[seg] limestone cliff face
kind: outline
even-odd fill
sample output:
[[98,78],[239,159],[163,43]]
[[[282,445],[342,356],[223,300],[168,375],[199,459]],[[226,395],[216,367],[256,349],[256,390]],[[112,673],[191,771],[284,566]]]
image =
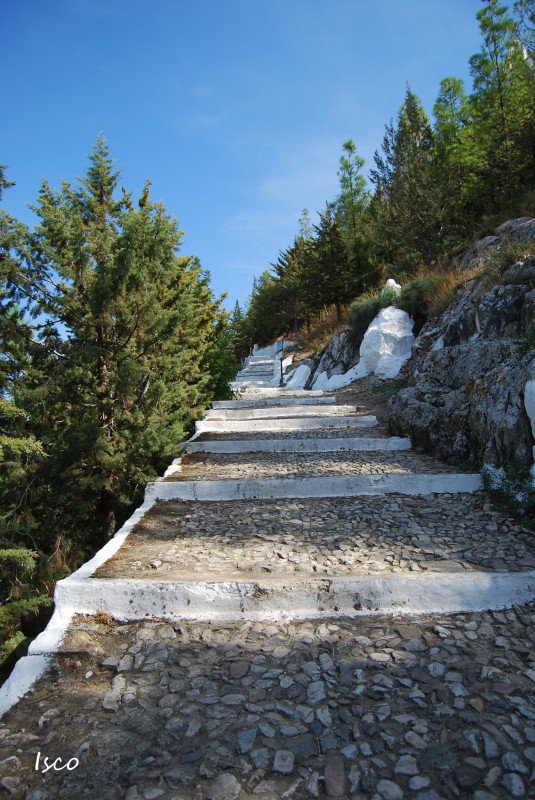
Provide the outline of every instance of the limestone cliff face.
[[[392,433],[410,436],[415,446],[455,462],[464,461],[475,467],[486,461],[499,465],[512,461],[531,464],[533,440],[531,426],[524,404],[524,387],[535,374],[534,320],[535,309],[535,256],[529,256],[510,267],[492,286],[488,278],[475,278],[459,291],[456,299],[440,317],[426,323],[416,340],[411,358],[404,370],[409,386],[391,399],[389,406]],[[535,241],[535,220],[523,218],[506,223],[498,229],[495,236],[476,244],[463,259],[462,266],[469,267],[492,249],[503,247],[504,241]]]

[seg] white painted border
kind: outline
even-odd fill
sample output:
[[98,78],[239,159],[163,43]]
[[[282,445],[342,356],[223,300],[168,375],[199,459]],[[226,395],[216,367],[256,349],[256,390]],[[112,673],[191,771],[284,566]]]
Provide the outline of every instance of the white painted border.
[[195,433],[201,433],[207,432],[218,433],[269,431],[273,432],[349,428],[368,428],[377,426],[377,418],[372,415],[356,415],[354,416],[329,417],[323,416],[286,418],[280,419],[218,420],[204,420],[195,422]]
[[286,397],[282,395],[279,397],[269,397],[253,399],[221,401],[212,401],[212,409],[232,409],[247,408],[280,407],[291,407],[297,405],[334,405],[337,399],[331,395],[326,395],[322,397]]
[[469,571],[460,573],[425,572],[374,575],[358,574],[349,577],[273,579],[222,581],[157,581],[102,579],[61,583],[58,587],[58,605],[66,612],[88,614],[99,610],[118,619],[147,619],[154,618],[220,620],[263,620],[300,619],[337,616],[354,617],[375,614],[409,614],[471,612],[508,608],[532,601],[535,596],[535,571],[520,573],[494,573]]
[[312,438],[300,439],[263,439],[188,441],[187,446],[187,453],[201,453],[230,454],[259,452],[276,453],[292,452],[297,453],[306,453],[368,451],[398,451],[411,449],[410,439],[397,437],[381,438],[363,437],[354,438],[336,438],[332,437],[316,439]]
[[[50,654],[58,651],[75,610],[59,600],[65,584],[69,593],[71,586],[86,586],[86,581],[97,569],[117,552],[133,528],[154,504],[156,499],[148,498],[132,515],[110,541],[96,553],[94,557],[65,579],[57,582],[54,595],[55,611],[45,630],[32,642],[28,650],[28,655],[18,661],[9,677],[0,688],[0,718],[16,704],[32,687],[43,674],[50,663]],[[84,613],[96,613],[94,608],[93,611]]]
[[320,417],[325,418],[347,416],[356,413],[356,407],[349,405],[313,405],[307,404],[297,405],[288,406],[252,407],[226,409],[212,409],[205,412],[202,420],[226,420],[230,421],[260,419],[271,419],[301,417]]
[[381,496],[388,493],[419,495],[435,493],[462,493],[478,491],[482,488],[482,479],[480,474],[454,473],[432,474],[403,474],[386,473],[376,475],[332,476],[305,478],[267,479],[261,480],[181,481],[156,481],[147,485],[146,496],[150,500],[215,501],[289,498],[294,499],[366,496]]

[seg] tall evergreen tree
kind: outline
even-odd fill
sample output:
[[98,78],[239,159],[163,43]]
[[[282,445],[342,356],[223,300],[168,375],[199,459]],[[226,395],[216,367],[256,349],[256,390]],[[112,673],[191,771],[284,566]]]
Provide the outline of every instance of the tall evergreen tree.
[[[107,142],[100,138],[91,154],[88,172],[75,187],[65,182],[57,192],[44,182],[35,209],[40,218],[33,244],[33,260],[46,291],[38,297],[42,313],[58,323],[64,332],[46,385],[36,389],[33,399],[45,408],[43,424],[55,479],[62,496],[56,527],[74,537],[77,526],[84,531],[91,529],[96,509],[106,534],[114,532],[116,511],[123,514],[136,492],[174,456],[190,425],[209,401],[213,381],[207,366],[218,308],[197,260],[177,255],[182,233],[162,205],[151,201],[148,182],[135,209],[130,195],[117,196],[119,173],[114,169]],[[54,331],[48,331],[43,343],[48,346]]]
[[416,95],[407,87],[405,99],[399,113],[396,126],[392,123],[387,126],[382,145],[382,154],[375,152],[375,167],[371,172],[371,179],[375,186],[373,207],[376,235],[376,246],[383,259],[409,273],[431,260],[439,248],[443,222],[443,207],[436,179],[434,156],[434,137],[429,121]]
[[477,14],[483,41],[481,52],[471,57],[470,65],[474,83],[474,90],[471,98],[474,157],[479,164],[478,189],[480,207],[498,208],[506,202],[512,205],[522,189],[533,185],[535,176],[535,80],[532,64],[518,39],[518,29],[506,6],[499,4],[498,0],[484,0],[484,6]]
[[327,204],[325,209],[320,215],[320,223],[314,226],[316,235],[313,246],[311,258],[308,265],[307,284],[313,306],[316,310],[332,305],[336,307],[338,320],[341,321],[341,306],[348,303],[355,297],[358,290],[358,282],[348,256],[347,250],[332,206]]

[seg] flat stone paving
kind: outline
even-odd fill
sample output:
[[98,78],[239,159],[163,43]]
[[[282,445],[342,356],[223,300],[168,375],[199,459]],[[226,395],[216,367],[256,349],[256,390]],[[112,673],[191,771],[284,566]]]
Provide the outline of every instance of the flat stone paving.
[[[63,648],[29,696],[4,717],[0,725],[1,796],[31,800],[98,798],[102,800],[269,800],[335,797],[356,800],[428,800],[518,798],[535,796],[535,605],[499,612],[409,618],[381,617],[363,620],[325,620],[290,624],[256,623],[206,623],[153,621],[121,624],[104,617],[76,617]],[[79,765],[70,771],[40,773],[34,769],[38,752],[42,771],[44,758],[79,759]]]
[[203,502],[160,501],[144,516],[117,553],[95,573],[95,577],[179,580],[228,579],[258,576],[279,578],[298,572],[298,577],[426,570],[437,571],[463,571],[467,569],[486,569],[496,571],[518,571],[535,569],[535,536],[510,519],[488,507],[483,491],[472,494],[438,494],[415,497],[394,494],[383,497],[337,498],[304,501],[281,500]]
[[284,453],[206,454],[193,454],[182,457],[181,470],[173,473],[166,479],[171,481],[190,480],[259,479],[272,478],[299,478],[346,475],[395,474],[427,474],[458,473],[459,469],[430,456],[404,451],[394,453],[381,451],[368,453],[346,451],[341,453]]

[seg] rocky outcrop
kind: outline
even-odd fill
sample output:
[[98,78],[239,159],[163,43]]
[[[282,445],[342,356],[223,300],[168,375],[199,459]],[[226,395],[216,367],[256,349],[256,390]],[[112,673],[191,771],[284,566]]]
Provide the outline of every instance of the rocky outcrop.
[[[412,358],[405,370],[409,386],[391,399],[389,406],[392,433],[411,437],[413,445],[452,461],[478,465],[484,462],[499,465],[514,461],[529,464],[532,460],[533,434],[524,401],[524,390],[527,382],[535,372],[535,349],[529,332],[535,316],[535,258],[527,257],[500,276],[501,284],[491,285],[483,277],[471,281],[460,291],[454,303],[437,319],[431,320],[425,325],[415,343]],[[510,240],[522,241],[530,231],[535,236],[535,219],[508,222],[496,232],[503,237],[505,232]]]

